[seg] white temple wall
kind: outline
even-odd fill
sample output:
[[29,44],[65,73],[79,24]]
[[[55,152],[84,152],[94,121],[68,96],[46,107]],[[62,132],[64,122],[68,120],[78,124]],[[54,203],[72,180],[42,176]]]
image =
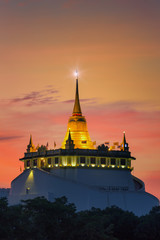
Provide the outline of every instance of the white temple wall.
[[158,199],[152,195],[147,193],[143,191],[139,192],[134,190],[130,191],[125,191],[109,190],[107,191],[101,187],[87,184],[69,179],[66,177],[56,176],[39,169],[34,169],[32,170],[26,170],[14,180],[12,182],[11,189],[11,193],[9,197],[9,204],[16,204],[22,199],[31,199],[40,196],[45,196],[49,200],[53,202],[54,198],[65,196],[67,197],[69,202],[75,203],[78,211],[89,209],[93,207],[104,209],[105,208],[114,205],[126,210],[134,212],[137,216],[143,215],[149,212],[153,206],[159,205]]
[[111,187],[111,188],[115,187],[119,188],[119,190],[122,188],[126,188],[126,190],[134,191],[136,189],[135,188],[132,176],[129,170],[117,169],[97,169],[91,168],[85,169],[87,168],[82,169],[78,168],[58,168],[56,169],[52,169],[51,172],[53,175],[57,176],[77,182],[85,184],[96,187],[105,188],[109,190],[108,188]]

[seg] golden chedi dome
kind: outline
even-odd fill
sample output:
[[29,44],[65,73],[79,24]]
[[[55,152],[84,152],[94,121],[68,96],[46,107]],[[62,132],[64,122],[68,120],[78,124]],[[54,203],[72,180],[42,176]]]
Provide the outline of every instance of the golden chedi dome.
[[78,83],[78,78],[77,76],[76,83],[76,88],[75,101],[72,116],[69,118],[67,130],[65,137],[62,144],[62,148],[65,149],[66,142],[68,139],[69,132],[70,134],[75,146],[74,145],[75,150],[76,148],[83,149],[94,149],[94,146],[92,141],[91,140],[88,132],[86,120],[84,116],[82,116],[82,115],[79,98]]

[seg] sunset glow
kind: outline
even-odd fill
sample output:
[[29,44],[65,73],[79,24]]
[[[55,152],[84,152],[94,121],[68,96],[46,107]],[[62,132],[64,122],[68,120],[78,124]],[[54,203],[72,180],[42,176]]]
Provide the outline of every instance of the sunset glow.
[[111,146],[114,142],[122,142],[124,130],[131,154],[137,159],[133,161],[134,169],[132,173],[145,182],[147,191],[160,198],[159,186],[160,182],[160,159],[159,155],[160,145],[160,51],[160,0],[145,1],[137,0],[121,1],[91,0],[87,1],[81,0],[61,0],[57,1],[53,0],[0,0],[0,29],[1,33],[0,46],[0,80],[1,84],[0,119],[0,187],[10,187],[10,183],[20,172],[20,165],[23,170],[23,164],[19,160],[26,150],[31,134],[35,146],[49,143],[49,148],[53,149],[56,142],[56,148],[60,148],[66,133],[68,120],[72,115],[75,93],[75,81],[80,75],[79,88],[79,94],[82,112],[86,118],[88,131],[92,141],[96,142],[96,146],[105,142],[110,142]]

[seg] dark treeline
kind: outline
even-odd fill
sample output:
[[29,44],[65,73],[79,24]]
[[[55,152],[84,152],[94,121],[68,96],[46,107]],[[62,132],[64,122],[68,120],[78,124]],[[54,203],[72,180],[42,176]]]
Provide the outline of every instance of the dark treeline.
[[8,206],[7,199],[4,198],[0,199],[0,239],[23,240],[51,240],[49,239],[58,240],[134,240],[160,240],[160,207],[156,207],[147,215],[140,217],[135,216],[133,213],[121,210],[117,207],[113,207],[102,210],[94,208],[85,211],[77,212],[74,204],[68,203],[66,197],[55,199],[55,202],[50,202],[43,198],[39,198],[24,201],[20,204],[15,206]]

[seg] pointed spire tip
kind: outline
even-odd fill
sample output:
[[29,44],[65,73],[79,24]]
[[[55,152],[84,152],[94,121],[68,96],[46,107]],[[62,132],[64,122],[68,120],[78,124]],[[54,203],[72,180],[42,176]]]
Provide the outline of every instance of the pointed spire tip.
[[79,97],[78,82],[78,77],[76,80],[76,88],[75,101],[73,111],[73,115],[81,116],[82,114],[80,104]]

